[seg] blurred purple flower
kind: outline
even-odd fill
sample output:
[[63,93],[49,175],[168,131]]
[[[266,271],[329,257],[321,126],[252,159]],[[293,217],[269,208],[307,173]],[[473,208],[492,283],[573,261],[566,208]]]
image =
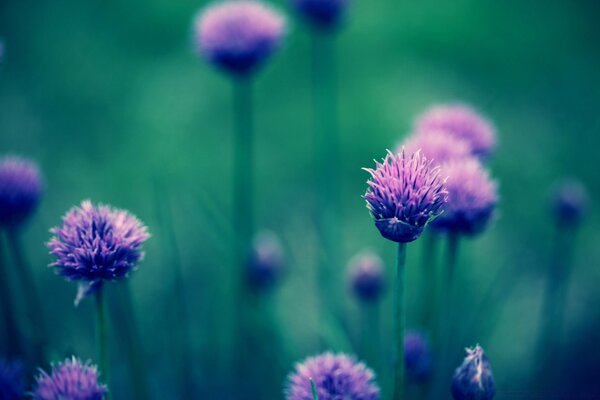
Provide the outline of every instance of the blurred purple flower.
[[123,278],[134,268],[144,255],[140,248],[143,243],[149,236],[147,229],[136,217],[123,210],[116,209],[102,205],[96,206],[87,200],[82,202],[80,207],[73,207],[63,218],[63,226],[51,229],[53,236],[48,244],[51,254],[55,255],[58,259],[49,266],[55,267],[58,274],[70,280],[80,281],[80,287],[75,303],[77,304],[81,299],[97,290],[105,280],[111,281]]
[[351,288],[355,296],[362,301],[371,302],[378,301],[383,293],[384,285],[384,279],[383,262],[378,255],[370,251],[363,251],[351,259],[348,265],[348,275]]
[[452,161],[442,166],[442,172],[447,178],[446,186],[449,193],[447,202],[441,215],[432,223],[432,227],[440,230],[454,232],[469,235],[474,235],[483,231],[487,226],[493,215],[498,201],[497,188],[496,182],[490,179],[489,174],[477,159],[471,157],[464,159]]
[[408,379],[414,382],[421,382],[425,381],[431,377],[433,366],[433,357],[428,339],[424,334],[418,331],[407,331],[404,338],[405,350],[405,362],[406,372]]
[[551,195],[551,205],[554,216],[557,222],[561,225],[574,225],[578,223],[585,212],[589,202],[589,198],[585,186],[578,180],[572,178],[561,181],[554,185]]
[[465,140],[470,144],[473,154],[478,156],[485,157],[490,155],[494,150],[496,143],[496,136],[494,128],[490,122],[470,107],[462,104],[450,104],[448,105],[437,105],[430,108],[418,117],[415,123],[415,132],[425,135],[431,132],[435,132],[441,130],[452,134],[461,139]]
[[[434,165],[439,165],[452,160],[457,159],[464,158],[470,155],[472,151],[469,142],[444,131],[432,131],[425,135],[411,135],[404,143],[404,147],[408,155],[420,151],[427,159],[432,160]],[[402,150],[402,146],[397,151],[399,152]]]
[[490,364],[488,358],[478,344],[474,349],[466,349],[467,355],[461,366],[456,369],[453,379],[451,389],[452,395],[455,400],[491,400],[495,395],[495,386]]
[[22,158],[11,156],[0,159],[0,226],[5,227],[15,227],[23,223],[35,210],[39,202],[42,191],[42,182],[38,168],[35,163]]
[[284,17],[271,8],[268,4],[252,0],[231,0],[218,2],[208,7],[198,14],[195,21],[195,37],[197,50],[210,62],[227,72],[237,75],[246,75],[253,71],[279,47],[286,30],[286,22]]
[[315,384],[319,400],[378,400],[381,392],[375,381],[374,373],[361,362],[356,362],[353,358],[343,354],[337,355],[327,352],[320,355],[308,358],[297,364],[294,372],[289,375],[284,393],[287,400],[313,400],[310,381],[311,377]]
[[283,250],[278,238],[274,233],[265,231],[256,236],[254,242],[252,255],[247,265],[247,279],[251,287],[257,290],[264,290],[273,286],[281,275],[284,268],[284,255]]
[[9,361],[0,359],[0,400],[17,400],[21,399],[24,393],[23,364],[19,361]]
[[376,162],[376,170],[364,168],[371,174],[371,178],[368,182],[369,188],[364,196],[368,207],[382,236],[396,242],[410,242],[415,240],[419,237],[427,223],[436,218],[447,199],[447,192],[438,166],[433,167],[431,162],[418,152],[408,155],[404,150],[396,155],[389,151],[382,163]]
[[106,386],[98,383],[98,372],[96,366],[91,365],[90,362],[82,363],[75,356],[53,367],[50,376],[43,370],[36,379],[36,384],[32,394],[35,400],[102,400],[107,392]]
[[292,0],[293,5],[300,15],[312,25],[320,29],[324,29],[328,30],[338,26],[348,5],[349,0]]

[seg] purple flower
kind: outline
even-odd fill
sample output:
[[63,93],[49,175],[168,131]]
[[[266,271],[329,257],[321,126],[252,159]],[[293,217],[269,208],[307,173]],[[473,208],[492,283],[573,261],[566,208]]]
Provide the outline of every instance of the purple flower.
[[25,221],[35,210],[39,202],[42,191],[42,183],[38,168],[33,162],[17,157],[8,156],[0,159],[0,226],[5,227],[16,227]]
[[247,276],[248,282],[252,288],[260,291],[272,287],[283,272],[284,264],[284,256],[282,247],[276,235],[271,232],[262,232],[255,238],[252,255],[247,265]]
[[407,331],[404,338],[405,352],[405,364],[407,377],[414,382],[423,382],[430,378],[433,366],[433,357],[428,339],[427,339],[423,333],[416,331]]
[[337,355],[327,352],[320,355],[308,358],[301,363],[297,364],[294,372],[288,376],[286,387],[284,391],[286,400],[313,400],[310,379],[312,378],[315,384],[319,400],[378,400],[381,393],[374,379],[374,373],[361,362],[356,362],[353,358],[343,354]]
[[439,105],[430,108],[417,118],[415,125],[415,131],[419,134],[427,134],[431,132],[442,130],[452,134],[459,138],[466,140],[470,145],[474,155],[485,157],[490,155],[493,151],[495,147],[496,141],[494,128],[492,124],[470,107],[465,105],[457,104]]
[[342,18],[345,11],[348,5],[349,0],[292,0],[292,4],[301,16],[316,28],[328,30],[337,26]]
[[583,184],[579,181],[575,179],[565,179],[554,185],[551,195],[551,205],[554,216],[558,224],[563,226],[568,225],[575,225],[578,223],[585,212],[589,202],[589,198],[586,190]]
[[136,217],[123,210],[116,209],[103,205],[94,205],[88,200],[82,202],[80,207],[73,207],[63,218],[63,226],[51,229],[53,236],[48,244],[51,254],[55,255],[58,259],[49,266],[56,267],[57,274],[81,283],[75,303],[77,304],[84,297],[92,293],[100,287],[103,281],[110,281],[120,279],[126,276],[144,256],[140,248],[143,243],[149,236],[147,229]]
[[488,173],[477,159],[471,157],[464,159],[452,161],[442,166],[442,172],[447,178],[446,186],[449,193],[447,202],[442,213],[432,224],[436,229],[470,235],[478,234],[486,228],[493,215],[498,199],[496,182],[491,180]]
[[246,75],[253,71],[275,51],[279,46],[286,29],[286,22],[283,16],[264,3],[251,0],[232,0],[219,2],[206,8],[195,19],[195,37],[198,50],[207,60],[227,72],[237,75]]
[[36,379],[36,383],[33,393],[34,400],[102,400],[107,392],[106,386],[98,383],[98,372],[96,366],[91,365],[90,362],[82,363],[75,356],[53,367],[50,376],[43,370]]
[[380,257],[376,254],[370,251],[363,251],[351,259],[348,265],[348,273],[351,289],[358,299],[368,302],[374,302],[382,297],[384,286],[384,282],[383,263]]
[[24,391],[23,366],[20,361],[9,361],[0,359],[0,400],[17,400],[22,398]]
[[[420,150],[423,155],[428,159],[432,160],[435,165],[439,165],[452,160],[457,159],[464,158],[470,155],[472,151],[469,142],[444,131],[432,131],[427,134],[418,134],[410,136],[404,143],[404,147],[407,153],[411,154]],[[399,153],[402,148],[398,148]]]
[[364,196],[368,207],[382,236],[396,242],[410,242],[415,240],[419,237],[427,223],[433,220],[439,213],[447,198],[447,192],[438,166],[433,167],[431,162],[418,152],[407,156],[404,150],[396,155],[389,151],[382,163],[376,162],[376,169],[364,169],[371,174],[371,178],[368,182],[369,188]]
[[495,385],[489,361],[482,348],[478,345],[472,349],[466,349],[467,355],[461,366],[456,369],[453,379],[451,389],[454,400],[492,400],[495,394]]

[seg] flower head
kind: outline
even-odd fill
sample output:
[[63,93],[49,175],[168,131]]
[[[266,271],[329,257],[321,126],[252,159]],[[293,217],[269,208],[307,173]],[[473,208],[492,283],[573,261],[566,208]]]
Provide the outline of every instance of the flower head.
[[433,357],[428,339],[423,333],[416,331],[407,331],[404,338],[405,352],[405,361],[406,373],[409,379],[415,382],[422,382],[430,378],[433,366]]
[[348,5],[349,0],[292,0],[293,6],[304,19],[316,28],[328,30],[338,26]]
[[137,218],[126,211],[112,208],[104,205],[94,205],[87,199],[78,207],[73,207],[63,218],[63,226],[50,229],[53,236],[48,244],[51,253],[58,258],[50,266],[55,267],[58,274],[68,279],[80,282],[80,289],[76,300],[76,304],[85,296],[92,293],[100,287],[103,281],[110,281],[120,279],[128,275],[129,273],[143,257],[143,253],[140,248],[143,243],[149,236],[147,229]]
[[336,400],[340,399],[351,400],[379,400],[380,390],[374,380],[374,373],[363,364],[344,354],[335,354],[327,352],[317,356],[308,358],[301,363],[297,364],[294,372],[289,375],[284,393],[287,400],[313,400],[310,379],[314,380],[319,400]]
[[[439,165],[455,159],[465,158],[471,154],[471,148],[469,142],[444,131],[433,131],[425,135],[412,135],[405,141],[403,146],[408,154],[414,153],[420,150],[423,155],[428,159],[432,160],[435,165]],[[398,151],[400,153],[401,147]]]
[[415,131],[425,135],[429,133],[441,130],[450,133],[459,138],[466,140],[470,145],[474,155],[485,157],[492,153],[496,144],[495,131],[492,124],[470,107],[465,105],[457,104],[452,105],[439,105],[431,107],[418,117],[415,123]]
[[363,251],[351,259],[348,265],[348,274],[351,288],[355,296],[360,300],[370,302],[376,301],[381,297],[385,285],[384,282],[383,263],[380,257],[376,254],[370,251]]
[[19,225],[25,221],[35,210],[39,202],[42,191],[42,183],[38,167],[30,161],[17,157],[8,156],[0,159],[0,226],[7,227],[14,227]]
[[74,357],[52,367],[50,376],[43,370],[36,379],[36,383],[33,393],[34,400],[102,400],[107,392],[106,386],[98,383],[98,372],[96,366],[91,365],[90,362],[83,363]]
[[9,361],[0,359],[0,399],[5,400],[17,400],[21,399],[24,393],[23,364],[19,361]]
[[583,184],[579,181],[575,179],[565,179],[554,186],[551,195],[551,205],[554,216],[559,225],[575,225],[578,223],[585,212],[589,202],[588,194]]
[[454,400],[492,400],[495,394],[495,388],[494,381],[489,361],[482,348],[478,345],[472,349],[466,349],[467,355],[461,366],[456,369],[453,379],[451,389]]
[[208,7],[199,14],[195,21],[195,37],[198,50],[207,60],[225,71],[235,75],[246,75],[253,71],[277,49],[285,33],[286,25],[284,17],[263,2],[252,0],[228,0],[219,2]]
[[252,255],[247,265],[247,280],[251,287],[258,290],[262,290],[267,289],[273,286],[283,271],[284,265],[284,256],[282,247],[279,240],[275,234],[271,232],[261,232],[254,240]]
[[408,155],[404,150],[396,155],[389,151],[382,163],[376,162],[376,169],[364,169],[371,174],[371,178],[368,182],[369,188],[364,196],[368,207],[382,236],[396,242],[410,242],[416,240],[422,232],[426,224],[433,220],[439,213],[447,198],[447,194],[443,178],[441,177],[439,167],[433,167],[431,162],[418,152]]
[[496,182],[491,179],[488,173],[477,159],[473,158],[452,161],[442,166],[442,173],[448,177],[446,184],[449,194],[443,213],[433,222],[432,226],[441,230],[455,232],[467,235],[474,235],[480,233],[486,228],[494,213],[498,199]]

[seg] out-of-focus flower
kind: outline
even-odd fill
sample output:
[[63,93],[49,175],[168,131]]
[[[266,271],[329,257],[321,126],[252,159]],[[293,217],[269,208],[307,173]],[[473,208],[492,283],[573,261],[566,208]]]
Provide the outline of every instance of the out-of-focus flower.
[[273,286],[281,275],[284,268],[284,255],[282,247],[278,238],[274,233],[265,231],[255,237],[252,255],[247,265],[247,279],[251,287],[257,290],[264,290]]
[[195,37],[197,50],[210,62],[227,72],[236,75],[245,75],[251,73],[261,64],[279,47],[286,30],[286,22],[284,17],[265,3],[252,0],[230,0],[217,3],[208,7],[197,15],[195,22]]
[[456,369],[453,379],[451,389],[452,394],[455,400],[492,400],[495,394],[495,385],[489,361],[482,348],[478,345],[472,349],[466,349],[467,355],[461,366]]
[[58,258],[50,266],[56,268],[56,273],[68,279],[81,282],[76,301],[76,305],[84,297],[96,291],[104,281],[112,281],[126,277],[142,258],[144,254],[141,250],[141,246],[149,236],[147,229],[137,218],[126,211],[103,205],[94,205],[87,199],[78,207],[73,207],[63,218],[63,225],[50,230],[53,235],[48,244],[50,253]]
[[452,134],[459,138],[465,140],[470,144],[473,154],[478,156],[485,157],[490,155],[494,150],[496,143],[496,136],[494,128],[490,122],[469,106],[458,104],[451,104],[447,105],[437,105],[432,107],[427,110],[417,118],[414,128],[416,133],[425,135],[431,132],[436,132],[441,130]]
[[349,2],[349,0],[292,0],[292,4],[299,14],[309,23],[316,28],[328,30],[338,26],[345,13]]
[[404,338],[405,352],[405,362],[406,372],[408,379],[414,382],[423,382],[430,378],[433,367],[433,358],[429,342],[426,336],[422,333],[418,331],[407,331]]
[[558,224],[563,226],[568,225],[574,225],[578,224],[585,212],[589,202],[589,198],[585,187],[580,181],[571,178],[563,180],[554,185],[551,195],[551,205],[554,216]]
[[[438,165],[457,159],[468,157],[472,152],[469,142],[444,131],[433,131],[427,134],[415,135],[410,136],[405,142],[403,146],[408,154],[414,153],[420,150],[423,155],[428,159],[433,161],[433,164]],[[403,148],[398,148],[399,153]]]
[[493,215],[498,201],[496,181],[491,180],[488,173],[477,159],[471,157],[465,159],[455,160],[443,165],[442,172],[447,177],[446,186],[448,193],[448,200],[444,207],[443,212],[431,225],[437,229],[468,235],[474,235],[483,231],[487,226]]
[[43,370],[38,377],[33,392],[33,398],[36,400],[102,400],[107,392],[106,386],[98,382],[98,372],[96,366],[91,365],[90,362],[83,363],[74,356],[57,365],[53,366],[50,375]]
[[359,300],[367,302],[374,302],[380,299],[385,286],[384,281],[383,261],[378,255],[370,251],[363,251],[352,258],[348,264],[348,277],[352,291]]
[[294,372],[289,375],[284,392],[287,400],[313,400],[310,378],[314,380],[319,400],[378,400],[381,392],[375,381],[374,373],[362,363],[344,354],[335,354],[327,352],[320,355],[308,358],[301,363],[297,364]]
[[38,168],[35,163],[18,157],[9,156],[0,159],[0,226],[5,227],[14,227],[23,223],[35,210],[39,202],[42,192],[42,182]]
[[9,361],[0,359],[0,400],[17,400],[21,399],[24,393],[23,364],[19,361]]
[[427,223],[437,217],[447,199],[447,192],[439,168],[432,166],[432,162],[418,152],[408,155],[404,150],[397,154],[389,152],[382,163],[376,162],[376,169],[364,169],[371,174],[371,178],[368,182],[369,188],[364,196],[368,207],[382,236],[396,242],[410,242],[415,240],[419,237]]

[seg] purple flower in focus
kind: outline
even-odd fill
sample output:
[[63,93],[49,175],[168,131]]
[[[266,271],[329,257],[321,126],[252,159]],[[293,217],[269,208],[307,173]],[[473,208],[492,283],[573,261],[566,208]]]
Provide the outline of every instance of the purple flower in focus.
[[338,26],[348,5],[349,0],[292,0],[293,6],[304,19],[317,28],[327,30]]
[[42,191],[42,182],[38,168],[33,162],[17,157],[10,156],[0,159],[0,227],[15,227],[23,223],[35,210],[39,202]]
[[575,179],[566,179],[554,185],[551,195],[551,205],[554,216],[559,225],[576,225],[584,214],[589,202],[589,198],[586,190],[583,184],[579,181]]
[[474,235],[483,231],[487,226],[493,215],[498,201],[496,181],[491,180],[488,173],[477,159],[471,157],[464,159],[452,161],[442,166],[442,173],[447,176],[446,187],[449,193],[447,202],[444,207],[443,213],[432,223],[432,227],[440,230],[460,233],[466,235]]
[[364,169],[371,174],[371,178],[368,182],[369,188],[364,196],[368,207],[382,236],[396,242],[411,242],[418,238],[427,224],[438,216],[447,198],[447,192],[438,166],[433,167],[431,160],[427,160],[419,151],[408,156],[405,150],[395,155],[389,151],[382,163],[376,162],[376,169]]
[[351,259],[348,265],[348,273],[350,285],[353,292],[358,299],[368,302],[374,302],[381,298],[385,284],[384,283],[384,278],[383,263],[380,257],[376,254],[370,251],[363,251]]
[[120,279],[126,276],[144,256],[140,248],[143,243],[149,236],[147,229],[137,218],[126,211],[112,208],[104,205],[94,205],[87,200],[82,202],[80,206],[72,208],[63,218],[63,226],[51,229],[53,236],[48,244],[51,254],[55,255],[58,259],[49,266],[55,267],[58,274],[68,279],[81,282],[75,303],[98,289],[104,281],[110,281]]
[[352,357],[342,354],[335,354],[327,352],[320,355],[308,358],[301,363],[297,364],[294,372],[289,375],[284,393],[287,400],[313,400],[310,379],[312,378],[315,384],[319,400],[378,400],[381,392],[375,381],[374,373],[362,363],[355,361]]
[[286,22],[283,16],[264,3],[252,0],[230,0],[217,3],[208,7],[197,16],[195,22],[195,39],[198,50],[208,61],[227,72],[237,75],[246,75],[253,71],[275,51],[279,46],[286,30]]
[[247,276],[248,282],[252,288],[259,290],[264,290],[272,287],[283,272],[284,264],[284,255],[282,247],[276,235],[271,232],[262,232],[255,238],[252,255],[247,265]]
[[89,361],[84,363],[74,357],[52,367],[51,375],[42,370],[40,374],[36,379],[36,384],[32,394],[34,400],[102,400],[107,392],[106,386],[98,383],[98,372],[96,366],[91,365]]
[[0,359],[0,400],[17,400],[22,398],[24,391],[23,364],[19,361],[9,361]]
[[[420,150],[427,159],[432,160],[434,165],[439,165],[455,159],[461,159],[469,156],[472,152],[469,142],[444,131],[432,131],[425,135],[412,135],[405,141],[403,146],[408,154],[414,153]],[[403,148],[398,148],[399,153]]]
[[453,379],[451,389],[452,395],[455,400],[491,400],[495,395],[495,386],[490,364],[488,358],[478,344],[474,349],[466,349],[467,355],[461,366],[456,369]]
[[433,357],[428,339],[427,339],[423,333],[416,331],[407,331],[404,338],[405,352],[405,364],[407,377],[414,382],[421,382],[425,381],[431,377],[433,366]]
[[488,156],[493,152],[496,142],[495,132],[494,128],[490,122],[470,107],[465,105],[457,104],[452,105],[438,105],[430,108],[417,118],[415,125],[415,132],[425,135],[431,132],[444,131],[452,134],[461,139],[465,140],[470,144],[473,154],[482,157]]

